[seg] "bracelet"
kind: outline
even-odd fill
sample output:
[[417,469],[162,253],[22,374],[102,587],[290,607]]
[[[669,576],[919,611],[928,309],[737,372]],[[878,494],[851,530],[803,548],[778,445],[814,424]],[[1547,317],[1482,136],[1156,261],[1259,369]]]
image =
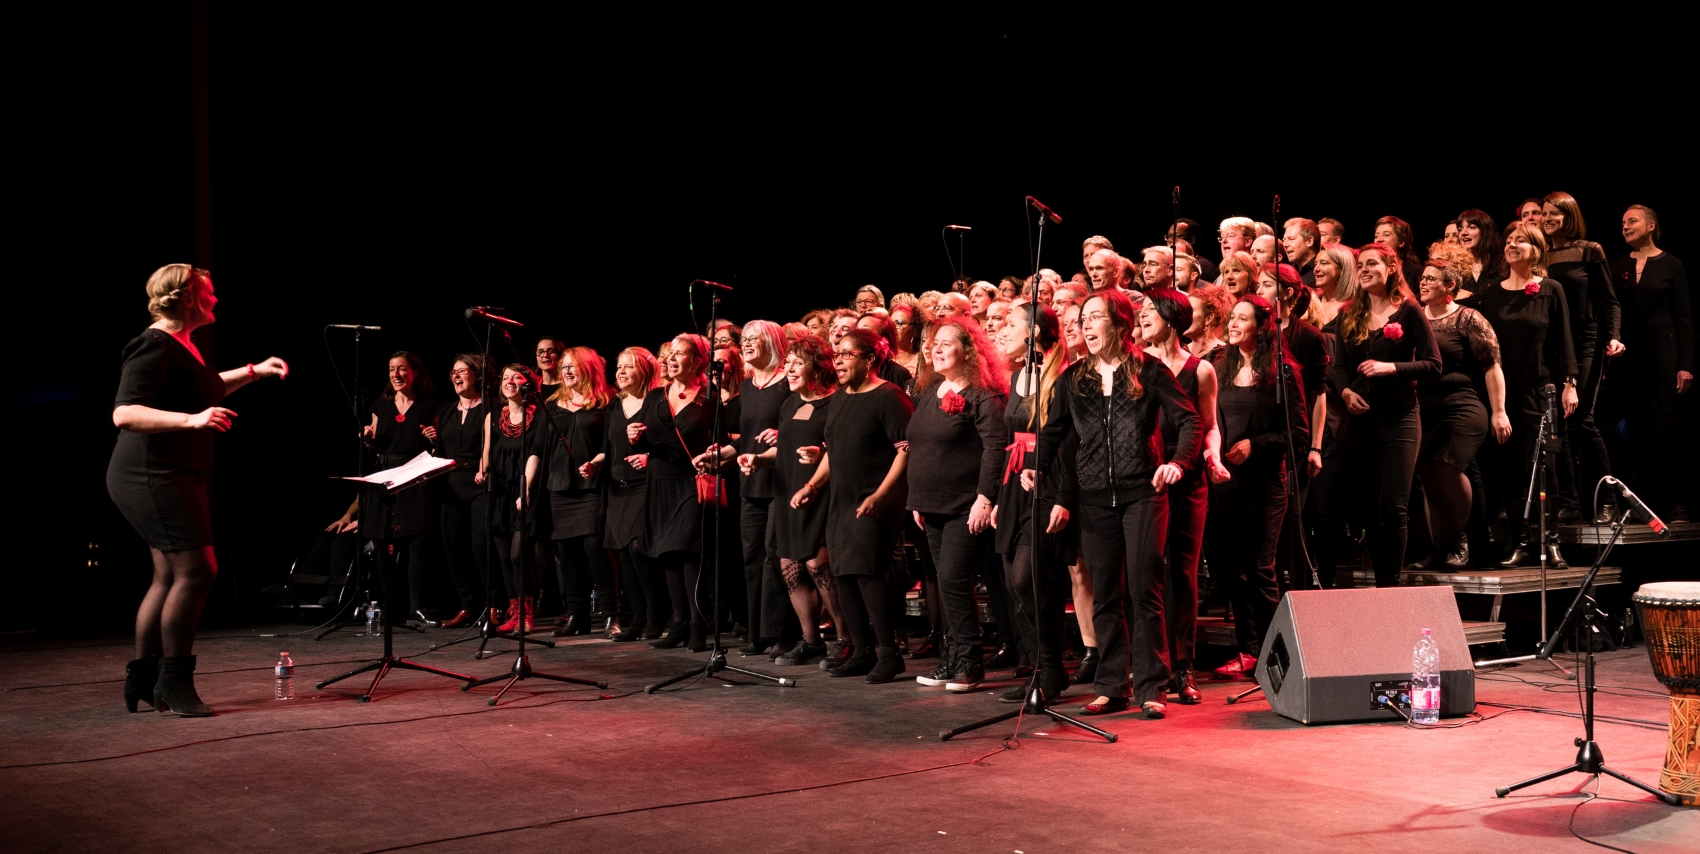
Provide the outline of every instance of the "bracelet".
[[1310,450],[1310,452],[1315,453],[1323,453],[1323,448],[1313,447]]
[[248,380],[251,382],[256,380],[256,374],[254,365],[252,363],[248,363],[246,367]]

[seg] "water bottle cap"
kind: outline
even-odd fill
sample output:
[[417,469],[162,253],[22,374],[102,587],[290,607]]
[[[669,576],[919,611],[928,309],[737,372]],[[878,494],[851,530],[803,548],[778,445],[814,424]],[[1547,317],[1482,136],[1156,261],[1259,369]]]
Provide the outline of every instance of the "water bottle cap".
[[1431,634],[1431,629],[1427,628],[1422,629],[1422,634],[1426,636]]

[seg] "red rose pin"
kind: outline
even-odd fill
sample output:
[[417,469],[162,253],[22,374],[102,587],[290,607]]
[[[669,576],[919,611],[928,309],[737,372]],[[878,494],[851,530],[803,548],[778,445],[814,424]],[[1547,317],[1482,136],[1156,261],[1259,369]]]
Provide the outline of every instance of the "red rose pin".
[[941,402],[941,410],[947,414],[958,414],[964,411],[966,404],[966,399],[953,390],[945,394]]
[[1531,281],[1524,286],[1523,290],[1526,295],[1533,296],[1538,294],[1540,290],[1540,283],[1537,281]]
[[1389,322],[1382,327],[1382,331],[1384,335],[1388,340],[1393,341],[1399,340],[1403,334],[1402,325],[1396,322]]

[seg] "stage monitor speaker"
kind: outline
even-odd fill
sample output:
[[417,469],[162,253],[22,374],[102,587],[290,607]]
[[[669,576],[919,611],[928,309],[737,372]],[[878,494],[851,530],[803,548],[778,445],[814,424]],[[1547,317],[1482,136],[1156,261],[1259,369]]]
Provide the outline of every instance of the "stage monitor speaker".
[[[1454,596],[1450,586],[1288,592],[1280,604],[1263,644],[1255,673],[1274,712],[1306,725],[1373,720],[1401,720],[1400,713],[1379,704],[1378,696],[1408,696],[1413,648],[1427,627],[1441,650],[1441,717],[1465,715],[1475,709],[1474,667]],[[1401,705],[1409,713],[1408,699]]]

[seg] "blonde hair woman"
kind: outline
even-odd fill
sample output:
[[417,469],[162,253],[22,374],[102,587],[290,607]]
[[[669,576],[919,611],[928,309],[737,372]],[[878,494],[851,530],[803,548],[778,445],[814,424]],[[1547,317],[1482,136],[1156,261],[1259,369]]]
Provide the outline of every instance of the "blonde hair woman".
[[136,659],[127,663],[124,695],[128,710],[136,711],[138,701],[185,716],[209,716],[213,711],[199,698],[194,683],[195,659],[192,648],[200,615],[218,571],[210,519],[209,481],[215,436],[232,428],[237,413],[220,405],[228,394],[260,378],[286,378],[289,367],[277,357],[222,372],[214,371],[191,338],[196,329],[214,323],[217,300],[208,270],[172,263],[156,270],[147,282],[148,309],[155,322],[125,346],[123,368],[111,420],[121,430],[107,472],[107,490],[125,518],[150,547],[154,575],[136,618]]

